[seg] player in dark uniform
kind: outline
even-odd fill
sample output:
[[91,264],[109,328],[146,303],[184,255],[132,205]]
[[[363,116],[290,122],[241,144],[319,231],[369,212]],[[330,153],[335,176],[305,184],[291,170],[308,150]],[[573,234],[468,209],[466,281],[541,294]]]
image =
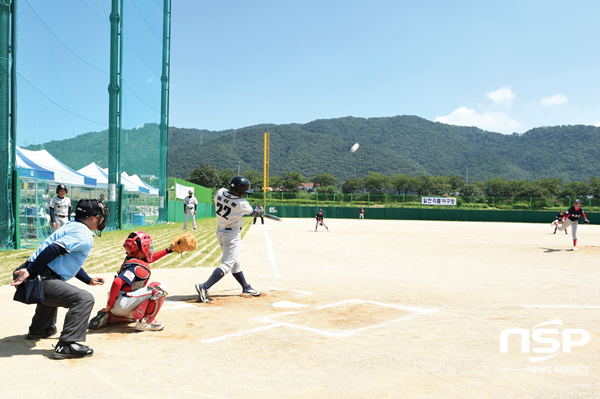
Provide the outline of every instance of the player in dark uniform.
[[580,217],[583,216],[584,218],[584,223],[590,223],[586,216],[583,209],[579,206],[581,205],[580,200],[575,200],[573,206],[569,208],[566,215],[564,215],[563,222],[558,229],[560,231],[565,230],[567,227],[572,226],[573,247],[572,250],[574,251],[578,250],[577,245],[577,229]]
[[[553,223],[555,227],[554,233],[552,234],[556,234],[556,230],[557,231],[559,226],[562,222],[565,216],[564,213],[565,212],[561,209],[559,213],[556,217],[554,222]],[[568,234],[566,227],[565,229],[565,234]]]
[[315,231],[316,233],[319,225],[324,226],[329,232],[328,228],[324,222],[324,217],[322,209],[319,209],[318,213],[316,216],[316,224]]

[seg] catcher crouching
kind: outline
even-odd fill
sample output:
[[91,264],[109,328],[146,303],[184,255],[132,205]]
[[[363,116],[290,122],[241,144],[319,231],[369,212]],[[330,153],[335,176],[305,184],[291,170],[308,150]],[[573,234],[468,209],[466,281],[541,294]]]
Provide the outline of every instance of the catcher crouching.
[[96,316],[90,320],[88,329],[98,329],[108,324],[127,323],[137,321],[135,329],[139,331],[160,331],[164,329],[163,323],[157,320],[156,317],[168,294],[168,288],[165,284],[157,282],[149,283],[151,274],[150,264],[157,261],[170,253],[188,251],[195,249],[196,243],[194,236],[189,233],[182,233],[172,241],[170,247],[155,253],[152,238],[141,230],[130,234],[123,245],[126,251],[127,255],[112,284],[107,305],[104,309],[100,310]]

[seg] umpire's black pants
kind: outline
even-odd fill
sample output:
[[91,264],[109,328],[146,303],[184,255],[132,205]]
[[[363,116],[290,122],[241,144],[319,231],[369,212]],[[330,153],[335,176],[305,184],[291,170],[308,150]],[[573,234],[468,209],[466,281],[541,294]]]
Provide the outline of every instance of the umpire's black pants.
[[42,303],[37,305],[35,313],[29,331],[32,334],[45,334],[45,329],[56,323],[57,317],[58,307],[63,307],[68,309],[59,342],[84,342],[86,339],[86,334],[90,315],[94,305],[94,298],[89,292],[78,288],[54,276],[43,273],[43,283],[44,293],[46,300]]
[[258,216],[260,216],[261,220],[261,223],[264,224],[264,219],[262,214],[258,214],[254,216],[254,219],[253,224],[255,224]]

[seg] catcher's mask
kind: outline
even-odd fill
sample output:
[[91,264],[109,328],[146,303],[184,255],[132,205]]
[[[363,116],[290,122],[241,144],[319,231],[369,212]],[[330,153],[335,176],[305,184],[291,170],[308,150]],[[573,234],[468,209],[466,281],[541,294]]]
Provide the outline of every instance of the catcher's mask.
[[154,247],[152,239],[148,234],[140,231],[130,233],[130,234],[123,245],[126,251],[128,257],[139,258],[141,252],[143,253],[147,262],[151,263],[154,251]]
[[59,184],[56,188],[56,194],[59,194],[60,189],[61,190],[65,190],[67,195],[68,193],[68,189],[66,185],[64,184]]
[[250,194],[254,192],[250,189],[251,185],[250,180],[244,177],[239,176],[233,178],[229,183],[229,190],[238,196],[243,197],[246,193]]
[[81,199],[77,204],[75,215],[75,220],[84,221],[87,217],[94,216],[100,217],[101,219],[98,225],[98,231],[102,232],[105,228],[108,220],[109,210],[108,205],[99,201],[96,199]]

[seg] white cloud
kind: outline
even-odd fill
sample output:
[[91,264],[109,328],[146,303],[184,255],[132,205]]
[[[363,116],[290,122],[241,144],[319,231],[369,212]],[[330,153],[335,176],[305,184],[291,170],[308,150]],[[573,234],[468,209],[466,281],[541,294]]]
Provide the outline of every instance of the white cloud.
[[490,99],[496,104],[504,103],[505,105],[512,106],[512,100],[516,99],[516,94],[512,90],[512,86],[505,86],[497,90],[486,93],[485,96]]
[[438,122],[454,125],[467,126],[475,126],[481,129],[495,132],[506,133],[506,134],[515,132],[521,125],[518,121],[509,118],[505,112],[495,112],[485,111],[480,114],[474,109],[470,109],[466,107],[460,107],[447,116],[436,117],[435,121]]
[[544,97],[540,102],[541,105],[559,105],[566,104],[568,103],[568,99],[565,95],[561,94],[557,94],[549,97]]
[[600,121],[599,121],[595,123],[594,126],[596,127],[600,127]]

